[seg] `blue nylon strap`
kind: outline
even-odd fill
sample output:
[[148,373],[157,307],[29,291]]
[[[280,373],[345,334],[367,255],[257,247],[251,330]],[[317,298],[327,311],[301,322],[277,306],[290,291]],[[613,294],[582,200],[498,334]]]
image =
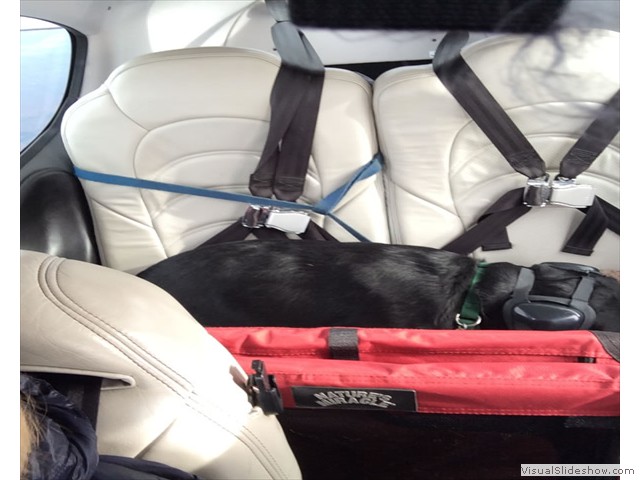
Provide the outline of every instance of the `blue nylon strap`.
[[163,191],[181,194],[191,195],[263,206],[311,211],[327,216],[332,219],[360,241],[369,242],[365,237],[331,213],[353,185],[358,182],[374,175],[381,171],[381,162],[380,155],[376,154],[373,159],[356,172],[348,182],[324,198],[314,205],[310,205],[238,193],[233,193],[162,182],[141,179],[130,177],[94,172],[74,167],[74,172],[77,177],[84,180],[115,185]]
[[211,198],[223,200],[267,206],[286,208],[295,207],[302,210],[312,210],[314,206],[267,198],[238,193],[225,192],[162,182],[153,181],[123,176],[94,172],[81,169],[75,167],[74,172],[78,178],[101,183],[170,192]]
[[369,242],[369,240],[351,227],[335,216],[332,211],[339,203],[354,184],[360,181],[370,177],[380,172],[382,168],[381,157],[379,153],[376,153],[372,160],[358,170],[349,181],[322,199],[313,206],[313,211],[320,214],[325,215],[332,219],[357,239],[362,242]]
[[359,169],[348,182],[331,193],[318,202],[313,207],[313,211],[327,216],[338,204],[355,183],[370,177],[380,172],[382,167],[381,158],[380,154],[376,153],[370,162],[369,162]]

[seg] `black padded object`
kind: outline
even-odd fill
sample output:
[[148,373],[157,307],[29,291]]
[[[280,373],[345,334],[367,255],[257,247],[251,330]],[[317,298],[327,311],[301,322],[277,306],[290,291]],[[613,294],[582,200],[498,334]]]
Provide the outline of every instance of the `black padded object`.
[[481,2],[470,2],[464,0],[329,0],[288,0],[292,22],[301,26],[354,29],[368,29],[373,28],[419,30],[456,30],[537,33],[547,31],[563,12],[567,4],[567,0],[485,0]]
[[100,262],[91,216],[84,192],[77,178],[67,171],[53,168],[39,170],[21,181],[20,192],[20,248],[47,253],[52,255],[99,264]]

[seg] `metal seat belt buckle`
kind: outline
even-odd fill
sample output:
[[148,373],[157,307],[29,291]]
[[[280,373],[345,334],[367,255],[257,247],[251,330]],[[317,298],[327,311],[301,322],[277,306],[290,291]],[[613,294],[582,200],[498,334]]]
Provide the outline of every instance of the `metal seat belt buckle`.
[[306,231],[310,220],[309,214],[303,211],[283,209],[279,209],[272,207],[264,207],[256,205],[250,205],[247,209],[242,219],[242,225],[249,228],[259,228],[263,227],[272,228],[287,233],[300,234]]
[[523,204],[529,207],[533,207],[535,206],[542,207],[546,206],[549,201],[551,187],[549,181],[549,176],[545,174],[544,176],[534,178],[530,178],[527,182],[523,195]]
[[577,208],[584,208],[592,205],[595,198],[595,192],[593,186],[586,184],[577,184],[576,180],[563,177],[558,177],[551,183],[551,190],[549,200],[549,204]]

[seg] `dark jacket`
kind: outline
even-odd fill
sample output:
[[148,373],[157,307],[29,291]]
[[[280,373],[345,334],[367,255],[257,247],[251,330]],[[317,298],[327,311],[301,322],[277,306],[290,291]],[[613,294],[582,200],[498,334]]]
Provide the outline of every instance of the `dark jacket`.
[[28,475],[29,480],[200,480],[199,477],[156,462],[99,454],[97,450],[97,439],[96,434],[87,416],[66,397],[54,389],[43,380],[21,373],[20,378],[20,387],[21,397],[26,399],[27,403],[34,412],[38,431],[38,443],[29,456]]

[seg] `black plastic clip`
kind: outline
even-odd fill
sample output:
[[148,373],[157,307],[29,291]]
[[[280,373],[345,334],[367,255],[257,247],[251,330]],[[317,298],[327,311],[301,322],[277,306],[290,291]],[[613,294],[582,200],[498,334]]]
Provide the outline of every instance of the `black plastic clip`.
[[277,386],[273,375],[267,374],[263,360],[253,360],[251,366],[255,373],[249,376],[247,384],[249,392],[249,397],[253,406],[259,406],[265,414],[278,414],[284,412],[283,404],[280,392]]

